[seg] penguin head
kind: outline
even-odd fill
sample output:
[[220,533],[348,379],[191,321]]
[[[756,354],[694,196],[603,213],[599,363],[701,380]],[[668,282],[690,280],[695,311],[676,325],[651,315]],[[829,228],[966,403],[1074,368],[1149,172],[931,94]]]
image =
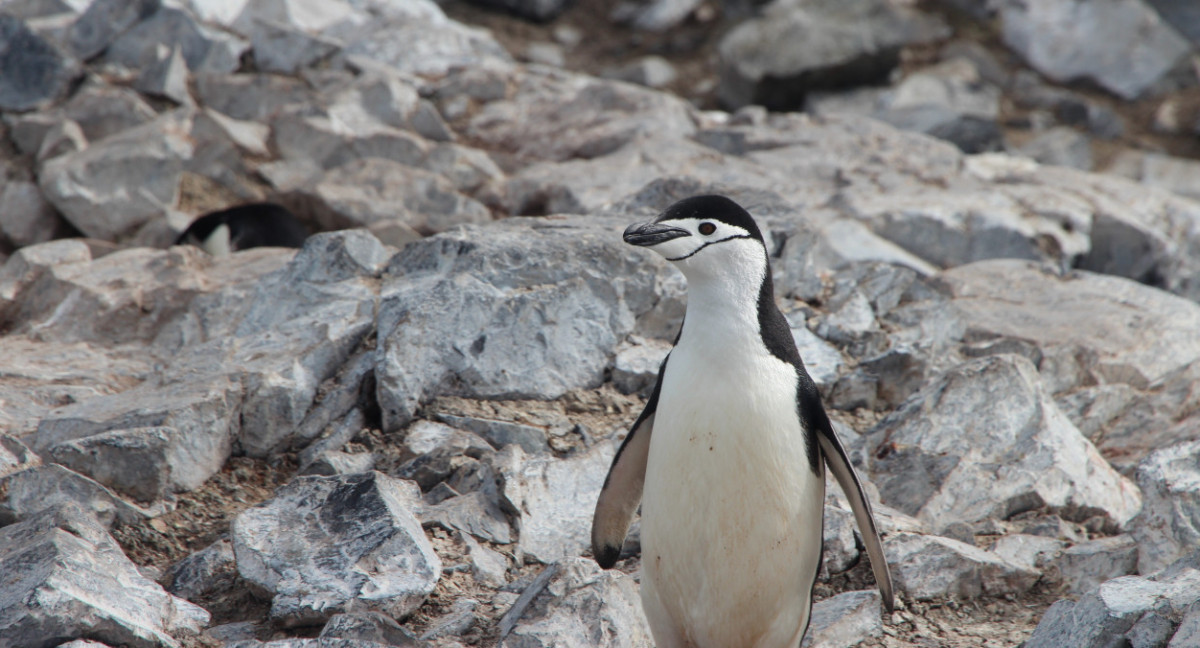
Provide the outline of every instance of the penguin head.
[[626,229],[623,236],[625,242],[650,249],[672,262],[692,281],[716,275],[728,277],[744,275],[760,280],[768,262],[764,240],[760,230],[748,212],[728,197],[716,195],[703,195],[685,199],[673,204],[652,222],[633,224]]

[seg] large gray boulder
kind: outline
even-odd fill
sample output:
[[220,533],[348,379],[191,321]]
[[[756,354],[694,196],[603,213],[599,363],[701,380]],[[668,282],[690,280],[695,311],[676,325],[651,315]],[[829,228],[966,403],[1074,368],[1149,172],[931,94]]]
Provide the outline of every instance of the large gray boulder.
[[547,564],[582,553],[590,544],[592,514],[615,450],[613,442],[604,441],[573,457],[560,459],[544,455],[528,456],[517,446],[509,445],[497,455],[495,461],[503,481],[503,495],[513,510],[517,511],[519,522],[519,546],[528,557]]
[[821,0],[812,2],[777,0],[763,9],[762,16],[743,22],[728,33],[720,43],[721,78],[718,94],[724,104],[732,109],[753,103],[777,110],[799,109],[806,92],[824,87],[877,82],[885,78],[899,60],[899,51],[903,46],[933,41],[948,36],[948,28],[935,18],[880,0]]
[[870,478],[878,485],[884,502],[923,520],[937,530],[956,522],[1006,517],[1045,505],[1065,510],[1107,514],[1118,526],[1127,523],[1137,512],[1142,502],[1136,486],[1115,471],[1058,408],[1042,383],[1033,364],[1021,356],[1001,354],[963,363],[922,389],[869,433]]
[[612,219],[552,218],[548,219],[511,219],[486,227],[465,227],[409,245],[392,262],[385,273],[378,319],[378,396],[385,430],[395,430],[409,422],[420,404],[435,395],[553,399],[571,389],[600,386],[618,343],[636,327],[638,317],[650,311],[661,296],[658,277],[668,272],[663,265],[618,240],[626,223]]
[[19,523],[0,529],[0,568],[6,576],[6,585],[0,597],[0,642],[5,645],[50,648],[68,639],[86,637],[115,646],[122,645],[134,648],[180,648],[184,637],[197,635],[210,619],[205,610],[166,593],[160,586],[140,574],[103,527],[79,507],[67,505],[34,515]]
[[999,14],[1003,37],[1006,43],[1038,71],[1059,82],[1087,79],[1126,99],[1134,99],[1140,96],[1175,66],[1190,49],[1190,44],[1160,18],[1154,10],[1139,0],[1044,0],[1037,2],[1018,0],[1002,0],[993,4]]
[[153,219],[162,217],[177,202],[184,161],[191,157],[194,149],[187,135],[191,127],[191,113],[181,109],[139,127],[130,129],[76,152],[55,157],[44,165],[39,175],[40,186],[50,201],[71,224],[90,237],[112,241],[133,234],[135,230]]
[[273,498],[240,514],[231,526],[231,537],[240,575],[272,596],[271,617],[278,623],[295,626],[322,623],[338,612],[376,611],[401,619],[415,611],[437,584],[443,566],[412,511],[418,496],[414,485],[373,472],[331,477],[299,477],[277,491]]

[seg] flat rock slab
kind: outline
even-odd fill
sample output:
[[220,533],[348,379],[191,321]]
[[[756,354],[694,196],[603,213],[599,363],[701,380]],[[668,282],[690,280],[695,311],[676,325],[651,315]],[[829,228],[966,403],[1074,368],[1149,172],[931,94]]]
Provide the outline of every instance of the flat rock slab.
[[546,563],[581,554],[589,545],[593,511],[615,450],[612,441],[603,441],[584,452],[565,460],[543,455],[528,456],[517,446],[508,446],[497,454],[495,464],[504,481],[503,495],[519,514],[519,543],[522,550],[533,559]]
[[[601,570],[591,559],[570,558],[546,568],[555,570],[554,575],[515,622],[510,634],[502,640],[502,645],[511,648],[651,648],[653,642],[642,610],[637,586],[632,577],[621,572]],[[502,619],[501,632],[507,629]]]
[[879,423],[868,436],[871,478],[879,487],[885,503],[924,520],[936,530],[953,523],[1007,517],[1023,511],[1047,506],[1103,512],[1119,525],[1130,521],[1141,505],[1141,498],[1135,485],[1115,471],[1058,408],[1045,389],[1034,365],[1022,356],[1003,354],[963,363],[932,382]]
[[111,645],[135,648],[180,648],[179,637],[198,634],[210,619],[205,610],[168,594],[158,585],[143,576],[101,525],[80,508],[69,505],[45,511],[0,530],[0,572],[5,573],[5,587],[0,599],[0,645],[50,648],[70,638],[85,637]]
[[935,536],[903,533],[886,539],[884,547],[886,556],[898,589],[919,601],[949,596],[959,598],[996,597],[1028,591],[1041,577],[1037,571],[1008,561],[995,554],[952,539]]
[[801,648],[851,648],[872,637],[880,636],[883,632],[881,596],[874,590],[843,592],[828,599],[815,602],[812,608],[809,628],[801,644]]
[[1041,73],[1059,82],[1089,79],[1126,99],[1135,99],[1167,73],[1190,49],[1189,42],[1163,21],[1148,4],[1137,0],[1046,0],[1030,3],[1013,0],[1005,0],[990,4],[999,14],[1004,42]]
[[240,575],[272,595],[271,616],[276,622],[291,626],[321,624],[338,612],[379,611],[400,620],[415,611],[437,584],[443,566],[412,511],[416,496],[414,485],[374,472],[332,477],[299,477],[277,491],[273,498],[240,514],[230,530]]
[[[199,487],[222,466],[230,454],[234,436],[238,429],[242,390],[241,385],[225,376],[218,376],[159,386],[147,384],[113,395],[95,398],[54,411],[43,419],[33,440],[34,447],[49,450],[52,446],[72,466],[117,489],[138,497],[155,497],[146,489],[151,482],[158,482],[153,490],[160,495],[168,491],[188,491]],[[98,459],[101,455],[82,451],[93,446],[135,466],[140,477],[113,471],[112,465]],[[148,484],[137,483],[144,477]]]
[[954,307],[966,321],[968,336],[980,338],[1012,338],[1034,342],[1046,357],[1038,366],[1053,391],[1080,386],[1086,381],[1127,384],[1143,390],[1200,358],[1200,304],[1118,277],[1076,271],[1063,278],[1047,272],[1030,263],[1011,259],[974,263],[949,270],[942,276],[954,298]]
[[811,2],[776,0],[765,8],[761,16],[741,23],[726,35],[720,45],[721,69],[720,100],[731,109],[754,103],[775,110],[793,110],[800,107],[807,91],[855,81],[869,83],[881,81],[898,62],[899,49],[904,46],[943,38],[949,30],[933,17],[897,7],[881,0],[826,0]]

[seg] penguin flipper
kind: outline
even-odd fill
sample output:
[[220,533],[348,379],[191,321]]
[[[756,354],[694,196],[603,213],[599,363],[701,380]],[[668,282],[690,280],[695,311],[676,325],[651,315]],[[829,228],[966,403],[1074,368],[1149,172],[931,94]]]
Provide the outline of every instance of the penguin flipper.
[[894,587],[870,504],[859,479],[840,441],[830,426],[818,435],[820,445],[826,463],[845,494],[849,502],[862,536],[881,595],[884,607],[889,612],[894,611]]
[[603,569],[611,568],[619,558],[631,521],[641,502],[653,425],[667,359],[663,359],[655,385],[647,404],[617,451],[599,496],[593,518],[592,533],[592,549],[595,560]]

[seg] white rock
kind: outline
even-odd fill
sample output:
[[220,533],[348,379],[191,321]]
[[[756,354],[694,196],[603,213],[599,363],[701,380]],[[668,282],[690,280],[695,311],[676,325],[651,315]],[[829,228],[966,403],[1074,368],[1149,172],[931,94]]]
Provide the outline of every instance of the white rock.
[[203,609],[167,594],[160,586],[142,576],[100,524],[80,508],[68,505],[33,516],[0,530],[0,567],[9,579],[0,606],[0,642],[13,646],[42,646],[48,637],[88,637],[111,645],[135,648],[179,648],[182,644],[172,636],[196,635],[209,621],[209,614]]
[[1018,0],[1003,0],[992,4],[1000,17],[1004,41],[1042,73],[1060,83],[1087,78],[1126,99],[1137,98],[1172,68],[1189,50],[1189,43],[1166,24],[1151,8],[1136,0],[1047,0],[1029,4]]
[[272,499],[239,514],[230,530],[240,575],[273,595],[271,617],[286,625],[306,625],[323,621],[338,612],[378,611],[400,619],[415,611],[440,579],[442,564],[411,511],[415,496],[407,484],[377,472],[329,477],[300,477],[278,490]]
[[544,455],[527,456],[518,446],[507,446],[496,455],[495,464],[504,481],[503,496],[520,515],[519,547],[527,556],[547,564],[564,558],[580,555],[590,544],[590,533],[593,510],[616,448],[611,441],[604,441],[573,457],[564,460]]
[[1193,441],[1161,449],[1148,456],[1138,467],[1137,479],[1145,500],[1143,509],[1130,525],[1130,531],[1138,546],[1137,568],[1140,573],[1147,574],[1155,572],[1192,552],[1200,541],[1200,441]]
[[828,599],[815,602],[812,608],[809,628],[801,644],[801,648],[851,648],[858,645],[866,639],[880,636],[883,631],[881,598],[876,590],[863,590],[842,593]]
[[578,557],[566,559],[547,569],[555,569],[555,575],[515,623],[510,634],[504,637],[505,623],[501,622],[502,644],[532,648],[650,648],[652,640],[641,606],[636,584],[631,576],[618,571],[602,571],[592,560]]
[[1030,589],[1038,580],[1039,572],[1005,560],[995,554],[952,539],[925,535],[902,534],[886,538],[884,549],[897,588],[915,599],[924,600],[949,596],[960,598],[994,597],[1022,593]]
[[1004,536],[997,539],[990,549],[993,553],[1010,562],[1032,570],[1041,568],[1061,555],[1066,545],[1063,541],[1049,537],[1019,533]]
[[881,422],[869,435],[871,479],[879,486],[885,502],[922,519],[935,528],[962,521],[971,522],[993,517],[1002,519],[1022,511],[1045,505],[1103,511],[1118,525],[1127,523],[1142,505],[1136,486],[1115,471],[1059,410],[1041,382],[1035,367],[1022,356],[998,355],[964,363],[930,384]]
[[639,339],[635,343],[618,351],[615,358],[612,373],[613,384],[624,393],[637,393],[647,396],[653,388],[663,361],[672,346],[659,340]]

